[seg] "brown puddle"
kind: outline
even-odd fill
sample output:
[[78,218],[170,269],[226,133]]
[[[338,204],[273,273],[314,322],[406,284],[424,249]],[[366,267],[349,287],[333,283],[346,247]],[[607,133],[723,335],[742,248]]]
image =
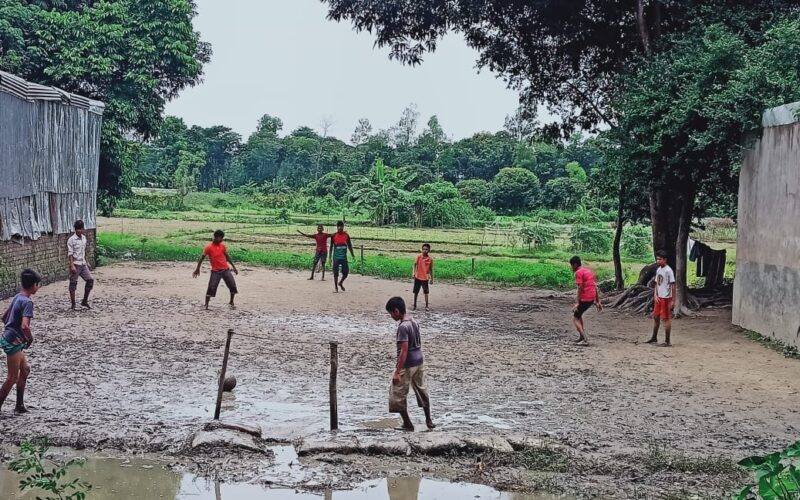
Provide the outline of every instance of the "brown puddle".
[[[88,500],[147,500],[152,499],[175,500],[386,500],[440,500],[457,499],[516,500],[550,500],[572,498],[548,494],[528,494],[500,492],[488,486],[463,483],[451,483],[416,477],[393,477],[365,482],[349,490],[331,490],[311,493],[292,489],[270,488],[256,484],[244,483],[223,483],[203,479],[191,474],[179,474],[169,471],[159,462],[139,459],[129,460],[97,458],[87,460],[84,467],[75,469],[75,473],[83,480],[90,482],[94,486],[87,496]],[[19,476],[8,470],[4,464],[0,471],[0,499],[33,500],[42,491],[29,491],[23,495],[18,491]]]

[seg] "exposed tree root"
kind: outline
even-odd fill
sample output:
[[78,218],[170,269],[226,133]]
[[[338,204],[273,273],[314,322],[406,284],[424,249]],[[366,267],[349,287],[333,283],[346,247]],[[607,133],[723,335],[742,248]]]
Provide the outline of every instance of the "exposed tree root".
[[[610,307],[635,313],[648,314],[652,313],[654,306],[654,282],[655,268],[651,265],[641,270],[638,282],[620,293],[607,295],[604,302]],[[713,289],[691,289],[686,297],[686,303],[674,309],[674,317],[678,318],[688,316],[692,318],[699,309],[714,307],[730,307],[732,303],[732,285],[726,285]]]

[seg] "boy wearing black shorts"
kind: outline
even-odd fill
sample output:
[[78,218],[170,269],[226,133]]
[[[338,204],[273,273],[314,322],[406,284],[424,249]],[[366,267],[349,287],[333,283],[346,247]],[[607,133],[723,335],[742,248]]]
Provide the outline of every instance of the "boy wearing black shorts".
[[413,310],[417,309],[418,296],[420,289],[424,292],[425,306],[427,311],[429,307],[429,285],[433,283],[433,259],[429,255],[431,248],[430,244],[426,243],[422,245],[422,253],[416,257],[412,275],[414,279],[413,293],[414,299],[413,306]]
[[573,322],[579,335],[575,343],[581,346],[588,346],[583,319],[583,314],[594,305],[598,311],[602,311],[602,307],[594,273],[588,269],[582,266],[581,259],[577,256],[570,258],[570,264],[575,275],[575,281],[577,289],[577,300],[573,307]]

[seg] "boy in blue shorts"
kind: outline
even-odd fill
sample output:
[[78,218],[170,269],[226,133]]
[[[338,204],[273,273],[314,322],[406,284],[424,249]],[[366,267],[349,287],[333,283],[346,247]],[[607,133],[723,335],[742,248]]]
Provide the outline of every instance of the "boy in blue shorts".
[[8,376],[0,389],[0,410],[13,386],[16,385],[17,393],[15,413],[22,414],[28,411],[24,404],[24,392],[27,380],[31,370],[25,354],[24,350],[31,346],[34,340],[29,321],[33,318],[33,303],[31,298],[39,289],[41,278],[36,272],[26,268],[21,274],[22,291],[13,298],[9,307],[2,317],[4,325],[3,333],[0,337],[0,346],[7,356]]

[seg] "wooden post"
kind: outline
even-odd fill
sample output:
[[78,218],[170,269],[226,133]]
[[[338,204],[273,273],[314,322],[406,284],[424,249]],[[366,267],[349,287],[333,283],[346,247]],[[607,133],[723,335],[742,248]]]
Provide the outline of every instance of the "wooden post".
[[234,331],[230,328],[227,333],[227,337],[224,354],[222,367],[219,380],[218,391],[214,416],[214,420],[219,420],[224,387],[224,383],[225,379],[228,361],[231,342]]
[[475,270],[475,259],[474,256],[471,260],[471,267],[472,273],[474,276]]
[[330,374],[329,392],[330,406],[330,430],[333,431],[338,430],[338,413],[337,390],[338,355],[338,343],[334,342],[330,342],[330,363],[331,367]]
[[360,253],[361,263],[365,262],[364,261],[364,248],[363,243],[360,247]]

